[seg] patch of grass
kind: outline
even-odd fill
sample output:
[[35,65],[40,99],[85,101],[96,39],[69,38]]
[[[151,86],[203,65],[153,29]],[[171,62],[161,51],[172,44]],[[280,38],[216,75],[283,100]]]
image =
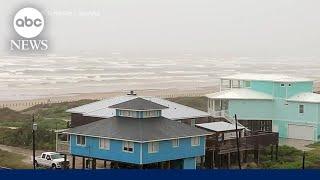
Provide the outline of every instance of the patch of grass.
[[8,108],[1,108],[0,111],[0,126],[18,127],[22,126],[23,123],[27,120],[31,118],[31,116],[30,115],[21,113],[17,111],[12,110]]
[[67,113],[66,110],[75,107],[94,102],[94,100],[79,100],[81,101],[67,102],[58,103],[46,104],[40,104],[21,111],[24,114],[35,114],[38,125],[46,129],[63,129],[67,127],[66,125],[67,125],[66,121],[70,120],[70,113]]
[[19,120],[23,120],[30,117],[29,115],[26,115],[18,112],[14,110],[10,109],[6,107],[7,108],[1,108],[0,111],[0,118],[1,116],[0,120],[3,121],[16,120],[14,121]]
[[307,147],[313,148],[313,149],[307,152],[306,155],[306,160],[308,163],[308,167],[311,168],[315,168],[319,169],[320,167],[320,143],[318,142],[313,144],[312,144]]
[[[52,130],[59,129],[63,129],[67,128],[67,121],[70,120],[70,114],[66,112],[67,109],[83,105],[94,101],[92,100],[79,100],[81,101],[58,103],[38,105],[31,107],[22,111],[16,111],[9,109],[5,108],[0,110],[0,119],[2,119],[0,122],[0,143],[12,146],[17,146],[26,148],[30,148],[32,143],[32,133],[31,129],[32,125],[32,114],[35,114],[35,120],[38,125],[38,129],[36,133],[37,145],[37,149],[49,150],[53,150],[55,145],[55,134]],[[20,127],[17,129],[9,129],[4,127]]]
[[[261,162],[258,167],[264,168],[285,169],[302,169],[303,151],[297,149],[293,147],[285,146],[279,146],[278,159],[277,161],[273,160],[272,162],[270,159],[270,151],[268,148],[267,150],[262,152],[262,154],[260,158]],[[308,151],[305,152],[305,168],[315,168],[319,169],[320,167],[320,146],[319,143],[317,143],[307,146],[315,149]]]
[[75,107],[90,103],[95,101],[97,100],[89,100],[83,99],[85,100],[82,100],[70,102],[53,103],[49,104],[42,104],[36,105],[21,111],[22,113],[29,114],[35,113],[47,116],[48,117],[64,117],[68,115],[69,114],[64,111],[66,110]]
[[22,155],[6,151],[0,150],[0,166],[5,167],[16,169],[30,169],[31,167],[32,166],[23,162],[24,157]]
[[172,98],[168,98],[169,101],[171,101],[187,106],[197,109],[207,112],[208,105],[207,107],[208,102],[208,98],[203,96],[199,97],[182,97]]
[[38,125],[46,129],[57,129],[66,128],[66,121],[70,119],[70,114],[66,112],[67,109],[83,105],[89,103],[93,102],[95,100],[78,100],[80,101],[68,102],[59,103],[45,104],[39,104],[21,111],[15,111],[8,108],[0,108],[0,126],[7,127],[23,127],[27,123],[29,123],[32,119],[32,114],[36,115],[35,119]]
[[22,125],[26,122],[22,121],[0,121],[0,127],[19,127],[24,126]]
[[314,148],[320,148],[320,142],[318,142],[308,145],[307,146],[307,147]]

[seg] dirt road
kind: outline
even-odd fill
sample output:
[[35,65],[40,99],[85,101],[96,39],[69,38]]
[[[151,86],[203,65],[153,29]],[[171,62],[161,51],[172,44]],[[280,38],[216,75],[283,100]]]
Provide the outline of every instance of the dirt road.
[[[9,146],[0,144],[0,148],[1,150],[10,152],[15,153],[21,155],[25,157],[23,160],[24,163],[32,165],[32,159],[31,161],[32,155],[32,150],[18,147]],[[81,169],[82,167],[82,158],[77,157],[75,163],[76,163],[75,165],[76,169]],[[103,168],[103,163],[105,162],[97,160],[97,168]],[[45,151],[41,150],[37,150],[36,152],[36,156],[42,155],[40,154]],[[71,162],[72,157],[70,156],[69,156],[67,157],[71,164]],[[107,164],[107,167],[109,167],[109,161]]]
[[[25,157],[23,160],[24,163],[28,164],[32,164],[31,158],[33,153],[32,154],[32,150],[28,149],[26,149],[18,147],[9,146],[0,144],[0,148],[1,150],[10,152],[15,153],[21,155]],[[36,151],[36,155],[39,155],[43,152],[41,151]]]

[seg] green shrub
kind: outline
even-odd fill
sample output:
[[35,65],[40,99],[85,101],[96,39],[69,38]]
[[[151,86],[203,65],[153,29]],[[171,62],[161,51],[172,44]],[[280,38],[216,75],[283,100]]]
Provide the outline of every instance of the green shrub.
[[247,168],[252,169],[258,168],[258,166],[255,162],[251,162],[247,164]]

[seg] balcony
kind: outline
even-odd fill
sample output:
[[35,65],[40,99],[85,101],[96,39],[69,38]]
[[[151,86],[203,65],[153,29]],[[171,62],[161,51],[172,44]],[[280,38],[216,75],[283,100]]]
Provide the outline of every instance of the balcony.
[[[255,132],[246,132],[245,136],[239,138],[239,147],[240,151],[258,149],[264,148],[270,145],[277,145],[279,141],[279,134],[274,132],[264,132],[259,131]],[[236,138],[235,138],[224,140],[219,141],[215,134],[211,136],[208,136],[206,142],[206,146],[207,150],[213,150],[218,152],[218,154],[224,154],[233,152],[237,152],[237,143]]]

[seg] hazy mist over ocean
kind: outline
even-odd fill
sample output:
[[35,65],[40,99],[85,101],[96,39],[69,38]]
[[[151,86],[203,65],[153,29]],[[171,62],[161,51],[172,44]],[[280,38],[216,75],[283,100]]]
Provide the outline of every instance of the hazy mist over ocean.
[[[104,92],[128,89],[152,89],[177,88],[181,89],[211,86],[216,85],[219,76],[242,72],[254,72],[287,74],[320,79],[320,2],[316,0],[263,0],[259,1],[253,0],[151,0],[109,0],[105,1],[95,0],[75,0],[61,1],[37,0],[31,1],[14,0],[0,3],[0,33],[2,38],[0,45],[0,100],[17,99],[25,99],[62,94],[94,92]],[[26,6],[32,6],[38,8],[46,17],[45,31],[39,37],[48,39],[50,50],[40,55],[33,55],[10,52],[9,40],[16,36],[12,26],[12,17],[17,10]]]
[[43,57],[23,57],[5,56],[1,57],[0,68],[0,100],[27,99],[76,93],[109,92],[122,90],[139,89],[192,89],[217,85],[219,76],[242,72],[273,73],[279,73],[300,76],[310,77],[316,79],[320,79],[320,64],[317,59],[304,57],[302,63],[301,58],[247,58],[243,57],[231,58],[222,58],[183,56],[172,58],[127,58],[116,55],[109,57],[81,57],[71,56],[63,57],[59,56]]

